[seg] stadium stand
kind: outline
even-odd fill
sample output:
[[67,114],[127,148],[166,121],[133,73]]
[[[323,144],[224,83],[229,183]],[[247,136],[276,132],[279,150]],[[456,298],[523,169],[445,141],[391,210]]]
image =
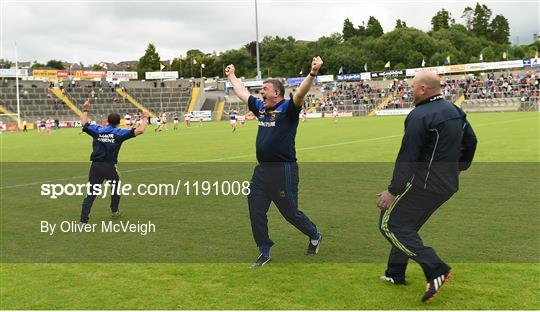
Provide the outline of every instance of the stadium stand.
[[156,88],[127,88],[126,92],[128,93],[142,105],[152,112],[157,114],[162,113],[184,112],[188,110],[189,101],[191,97],[191,88],[187,87],[160,87]]
[[101,87],[96,89],[89,87],[85,88],[74,88],[64,94],[81,110],[86,99],[90,100],[92,104],[92,113],[95,119],[98,115],[100,120],[104,120],[108,114],[114,111],[119,112],[122,116],[126,113],[134,114],[138,111],[136,107],[126,100],[122,98],[113,90]]
[[[50,92],[48,88],[21,88],[19,97],[21,112],[21,117],[30,121],[35,121],[44,118],[55,118],[71,120],[75,120],[79,118],[72,110]],[[10,111],[15,113],[17,110],[17,96],[15,88],[2,88],[0,95],[0,104]]]
[[[117,93],[114,85],[104,82],[78,81],[66,82],[62,89],[54,87],[65,96],[81,111],[85,100],[90,99],[93,105],[93,118],[103,121],[110,112],[119,112],[122,116],[126,113],[135,114],[139,109]],[[52,86],[55,85],[36,81],[19,83],[19,95],[21,111],[21,117],[29,122],[50,118],[62,120],[71,120],[75,121],[79,119],[77,112],[72,109],[60,98],[54,94]],[[186,111],[191,94],[191,83],[166,84],[162,87],[151,82],[132,82],[127,85],[136,87],[128,89],[122,85],[126,91],[152,112],[160,113],[164,112],[168,113],[177,112],[182,113]],[[7,111],[17,112],[17,94],[13,82],[0,86],[0,103]],[[2,118],[5,123],[14,121]]]
[[[528,110],[538,103],[540,93],[539,78],[529,73],[515,72],[517,73],[499,73],[497,76],[491,73],[482,77],[470,76],[460,79],[453,77],[445,77],[441,86],[443,94],[448,101],[456,102],[462,94],[465,100],[462,105],[465,110],[471,112],[494,111],[509,111]],[[311,98],[310,106],[325,107],[336,105],[340,111],[364,111],[381,104],[390,94],[394,97],[385,105],[381,109],[407,108],[412,107],[412,91],[410,85],[410,79],[396,79],[392,81],[370,81],[329,83],[321,86],[322,96]],[[382,84],[390,85],[385,88]]]
[[[200,87],[200,82],[188,80],[169,81],[130,81],[119,84],[110,84],[104,81],[66,81],[61,91],[80,111],[85,99],[90,99],[93,104],[93,117],[97,120],[104,120],[109,112],[116,111],[122,115],[127,113],[134,114],[141,108],[131,103],[122,93],[117,93],[115,88],[120,87],[144,107],[155,114],[179,112],[183,113],[188,110],[194,87]],[[443,77],[442,93],[449,100],[462,106],[465,111],[472,112],[538,110],[540,95],[540,78],[534,73],[521,71],[489,73],[481,75],[459,75]],[[305,105],[308,111],[330,111],[332,106],[337,106],[340,112],[352,112],[354,116],[367,116],[376,109],[408,108],[412,106],[411,79],[404,79],[346,82],[332,82],[314,86],[306,98]],[[51,87],[58,88],[56,84],[37,81],[21,81],[19,95],[22,118],[30,122],[48,118],[70,121],[75,121],[79,119],[78,113],[62,100],[62,96],[53,94]],[[202,102],[198,106],[198,110],[211,110],[217,119],[228,119],[228,111],[235,110],[241,113],[250,114],[246,106],[231,91],[223,97],[222,91],[207,92]],[[17,96],[13,81],[4,81],[0,87],[0,104],[5,111],[17,112]],[[296,87],[286,86],[286,98],[294,93]],[[5,123],[13,123],[13,119],[2,115],[1,120]],[[253,88],[252,93],[257,96],[258,90]]]

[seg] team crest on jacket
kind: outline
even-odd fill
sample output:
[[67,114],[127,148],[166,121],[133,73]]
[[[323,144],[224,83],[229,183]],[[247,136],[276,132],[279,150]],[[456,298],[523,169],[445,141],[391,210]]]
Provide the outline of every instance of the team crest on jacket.
[[266,121],[275,122],[279,113],[281,113],[281,111],[279,110],[272,110],[268,111],[264,110],[259,111],[260,114],[258,118],[262,120],[267,118],[265,117],[268,117],[268,120]]

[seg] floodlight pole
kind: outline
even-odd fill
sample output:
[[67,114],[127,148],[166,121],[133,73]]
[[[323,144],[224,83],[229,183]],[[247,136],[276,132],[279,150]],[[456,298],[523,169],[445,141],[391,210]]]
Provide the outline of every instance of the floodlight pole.
[[255,16],[256,36],[256,52],[257,72],[257,80],[260,80],[261,78],[260,64],[259,47],[259,40],[258,21],[258,15],[257,4],[257,0],[255,0]]
[[19,131],[21,127],[20,112],[20,102],[19,83],[19,77],[18,60],[18,56],[17,45],[15,41],[15,66],[16,90],[16,95],[17,101],[16,99],[17,107],[17,119],[18,129]]

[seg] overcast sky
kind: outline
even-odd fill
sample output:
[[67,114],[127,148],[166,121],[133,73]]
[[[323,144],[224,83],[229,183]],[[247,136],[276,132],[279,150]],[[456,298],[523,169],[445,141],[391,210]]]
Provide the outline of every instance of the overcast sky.
[[[86,65],[103,61],[114,62],[139,59],[150,42],[155,44],[162,59],[167,60],[182,54],[193,47],[207,53],[237,48],[255,39],[255,17],[254,0],[218,1],[191,1],[179,0],[157,1],[77,1],[62,0],[52,1],[28,0],[0,0],[0,58],[15,59],[14,43],[17,42],[19,61],[36,60],[42,64],[51,59],[59,59],[71,62],[82,62]],[[429,31],[431,17],[442,8],[447,9],[458,22],[463,22],[460,15],[466,6],[474,7],[476,1],[363,1],[320,1],[316,0],[306,1],[258,0],[259,32],[260,39],[267,35],[292,36],[297,39],[312,40],[341,31],[344,19],[348,18],[357,26],[373,15],[380,21],[385,33],[394,29],[396,19],[403,19],[409,26]],[[539,33],[539,0],[525,1],[480,1],[492,10],[494,16],[502,13],[510,22],[512,43],[528,44],[532,42],[533,33]]]

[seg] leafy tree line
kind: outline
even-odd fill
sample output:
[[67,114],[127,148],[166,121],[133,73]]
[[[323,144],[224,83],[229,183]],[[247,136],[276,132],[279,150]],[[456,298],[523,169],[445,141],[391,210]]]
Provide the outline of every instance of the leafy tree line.
[[[421,67],[423,62],[427,66],[443,65],[449,56],[451,64],[472,63],[482,61],[502,61],[504,52],[507,60],[533,58],[540,48],[540,42],[535,42],[529,45],[510,45],[510,28],[508,20],[502,15],[493,16],[492,12],[487,6],[477,3],[474,8],[466,6],[461,14],[465,24],[457,23],[451,13],[442,8],[431,18],[431,29],[427,32],[407,26],[405,21],[398,19],[393,30],[385,33],[379,21],[371,15],[367,22],[356,26],[348,18],[344,20],[342,32],[324,36],[312,42],[300,41],[292,37],[266,36],[260,43],[261,70],[263,77],[286,77],[306,75],[310,67],[310,59],[317,54],[323,57],[325,64],[321,69],[320,74],[357,73],[365,71],[383,71],[388,61],[391,69],[401,69]],[[186,55],[175,57],[170,64],[163,64],[154,44],[149,44],[136,69],[140,79],[144,79],[144,72],[161,70],[161,64],[167,65],[163,70],[178,71],[181,77],[199,77],[203,63],[203,76],[207,77],[224,76],[223,69],[228,64],[235,64],[238,75],[250,78],[256,76],[256,42],[251,42],[241,47],[223,52],[221,55],[207,54],[197,49],[188,50]],[[46,65],[34,63],[33,68],[46,67],[60,69],[65,69],[61,61],[51,60]],[[9,60],[0,60],[0,66],[9,67]],[[98,65],[94,65],[94,69],[99,69]]]
[[[320,74],[337,74],[341,68],[344,73],[354,73],[363,72],[366,67],[368,71],[383,71],[388,61],[391,69],[401,69],[421,67],[423,60],[426,66],[443,65],[449,56],[451,64],[472,63],[482,61],[502,61],[504,52],[508,60],[534,57],[540,46],[539,41],[529,45],[510,45],[510,27],[507,19],[502,14],[492,18],[492,12],[487,6],[477,3],[474,8],[466,7],[463,11],[464,24],[457,23],[451,13],[442,8],[431,19],[431,29],[426,32],[407,26],[405,21],[398,19],[393,30],[385,33],[379,21],[371,15],[367,22],[356,27],[348,18],[344,20],[342,32],[322,37],[312,42],[299,41],[290,36],[286,38],[269,36],[262,39],[260,47],[261,72],[264,77],[288,77],[308,74],[310,59],[316,55],[321,55],[325,62]],[[193,76],[198,77],[201,63],[205,64],[203,75],[207,77],[218,76],[223,77],[223,69],[227,64],[234,63],[240,76],[252,77],[256,76],[255,42],[251,42],[242,47],[224,52],[219,56],[208,55],[198,50],[191,50],[181,59],[176,57],[170,69],[179,71],[183,77],[191,77],[190,66],[194,67]],[[138,70],[146,68],[145,55],[140,61]],[[153,70],[159,70],[159,61],[154,61]],[[192,58],[196,60],[197,64],[191,65]]]

